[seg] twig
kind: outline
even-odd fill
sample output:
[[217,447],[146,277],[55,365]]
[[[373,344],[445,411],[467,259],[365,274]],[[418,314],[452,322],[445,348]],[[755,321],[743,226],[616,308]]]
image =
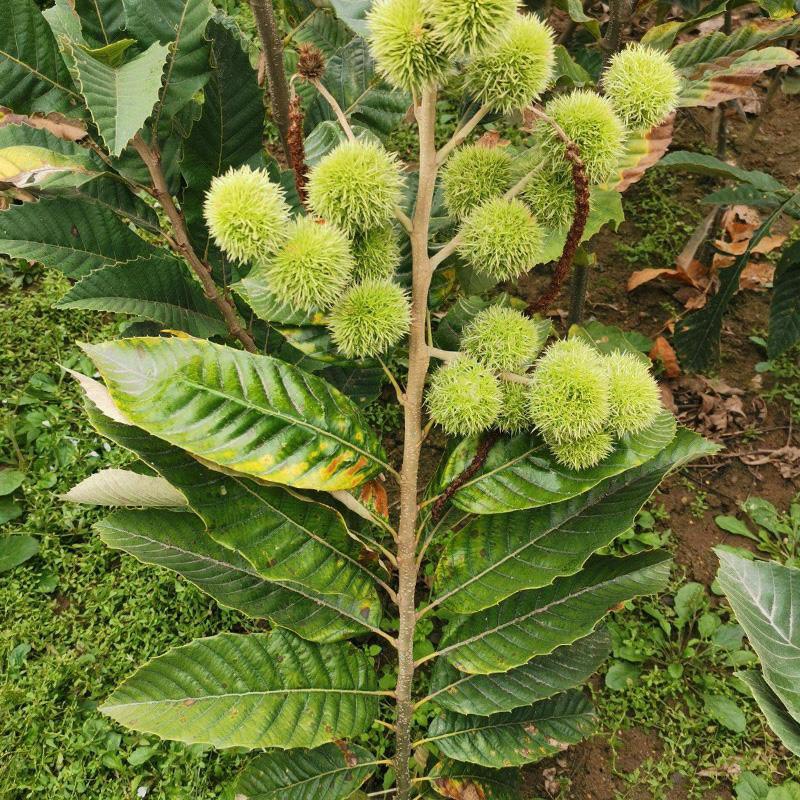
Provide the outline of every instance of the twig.
[[191,243],[184,216],[177,208],[167,185],[157,150],[148,146],[139,133],[133,139],[133,146],[146,166],[153,182],[153,193],[173,227],[174,237],[167,236],[170,245],[177,254],[186,260],[201,282],[205,296],[218,308],[231,335],[240,341],[245,349],[254,353],[259,351],[253,339],[245,328],[235,308],[229,299],[220,292],[213,278],[210,266],[198,256]]
[[283,47],[281,39],[278,33],[274,10],[271,0],[250,0],[250,4],[255,20],[265,59],[265,65],[271,103],[272,115],[278,130],[282,145],[287,160],[291,166],[291,155],[289,143],[289,91],[284,66]]
[[490,105],[484,104],[478,110],[465,124],[458,128],[449,140],[437,153],[437,166],[441,166],[446,160],[450,153],[463,142],[490,111]]
[[609,23],[604,37],[600,44],[600,46],[604,53],[604,62],[607,60],[620,49],[622,42],[622,36],[624,27],[633,5],[629,0],[610,0],[609,5]]
[[405,406],[405,394],[394,375],[382,359],[378,356],[377,358],[384,372],[388,378],[394,389],[398,402],[401,406]]
[[446,362],[452,361],[459,357],[460,353],[455,351],[446,350],[430,346],[428,346],[429,355],[434,358]]
[[[307,79],[317,90],[330,106],[348,140],[352,142],[356,141],[356,137],[346,115],[337,100],[327,89],[319,79]],[[407,232],[411,235],[413,228],[412,221],[399,206],[395,208],[395,216]]]
[[416,556],[416,530],[418,515],[418,490],[420,462],[423,394],[429,365],[425,328],[432,271],[429,264],[428,243],[430,231],[430,219],[437,173],[435,139],[436,104],[437,94],[435,88],[429,87],[423,91],[420,104],[414,104],[419,133],[419,178],[411,239],[412,263],[412,322],[409,337],[408,369],[404,418],[403,460],[400,483],[400,514],[398,530],[398,669],[396,685],[396,721],[397,729],[395,757],[397,796],[407,800],[411,794],[411,777],[409,767],[411,755],[411,730],[413,719],[413,703],[412,694],[415,666],[413,649],[416,620],[415,598],[418,575]]
[[327,101],[349,141],[354,142],[356,138],[347,118],[338,102],[319,79],[313,79],[309,81],[317,90],[322,97]]

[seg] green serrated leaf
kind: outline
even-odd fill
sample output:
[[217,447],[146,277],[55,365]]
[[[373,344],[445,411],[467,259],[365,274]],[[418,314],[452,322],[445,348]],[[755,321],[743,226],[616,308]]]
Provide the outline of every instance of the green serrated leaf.
[[242,800],[314,800],[318,798],[326,800],[344,800],[351,797],[374,771],[378,763],[375,757],[363,748],[343,742],[327,744],[313,750],[296,750],[290,753],[276,751],[259,756],[248,764],[236,780],[234,786],[236,797]]
[[372,0],[331,0],[331,4],[336,12],[336,16],[348,26],[353,31],[360,36],[366,37],[369,31],[366,19],[367,13],[372,4]]
[[79,202],[91,204],[120,217],[136,226],[155,234],[161,233],[157,216],[153,208],[132,192],[123,181],[111,175],[105,175],[72,189],[58,191],[59,195],[70,198]]
[[239,551],[252,565],[258,575],[285,591],[271,595],[272,609],[268,615],[274,623],[315,641],[332,641],[361,633],[378,625],[381,618],[381,605],[371,574],[358,562],[359,548],[350,535],[340,514],[320,504],[307,502],[276,487],[259,486],[245,479],[206,469],[190,456],[135,427],[113,421],[91,405],[88,409],[89,419],[99,432],[133,452],[183,493],[192,508],[204,522],[212,538],[224,547]]
[[117,217],[97,205],[62,197],[41,199],[38,203],[16,205],[0,213],[0,251],[11,256],[40,262],[49,267],[57,268],[69,277],[78,278],[103,265],[122,263],[154,252],[154,248],[138,236]]
[[[587,242],[607,224],[612,224],[615,231],[625,219],[620,192],[613,188],[594,186],[590,188],[590,213],[580,242]],[[540,258],[542,263],[557,260],[560,256],[564,248],[568,233],[568,226],[563,228],[546,230]]]
[[165,568],[179,574],[224,607],[234,609],[254,618],[268,618],[275,624],[292,630],[303,638],[320,643],[336,642],[364,629],[359,626],[355,626],[334,609],[300,593],[290,585],[264,580],[250,562],[237,552],[214,541],[200,518],[193,513],[149,510],[116,512],[94,526],[106,546],[124,551],[143,563]]
[[289,325],[303,326],[308,325],[318,325],[324,322],[325,318],[324,312],[316,310],[306,311],[299,311],[294,309],[286,303],[281,301],[269,290],[268,281],[264,275],[262,270],[257,264],[244,279],[236,284],[233,288],[247,303],[261,320]]
[[64,41],[63,46],[70,62],[71,72],[102,138],[112,155],[119,156],[135,134],[139,132],[150,115],[158,98],[162,80],[162,75],[169,51],[169,47],[154,43],[144,52],[116,69],[95,58],[83,48],[72,43]]
[[379,441],[354,404],[322,380],[273,358],[245,353],[197,339],[133,338],[84,347],[102,374],[117,405],[135,423],[151,433],[213,463],[256,478],[297,487],[328,491],[353,488],[389,467]]
[[657,550],[623,558],[593,557],[578,575],[557,579],[552,585],[539,589],[520,592],[494,607],[465,618],[457,619],[446,629],[438,653],[459,670],[471,674],[488,674],[507,671],[525,664],[534,657],[550,653],[557,647],[571,643],[589,634],[597,624],[615,605],[642,594],[651,594],[664,589],[669,576],[671,561],[668,555]]
[[579,64],[574,60],[568,50],[563,45],[559,44],[554,48],[555,60],[553,79],[554,83],[562,82],[577,88],[582,88],[586,86],[592,86],[594,82],[590,74]]
[[732,34],[728,35],[720,31],[691,39],[673,48],[668,57],[677,68],[686,71],[695,65],[710,62],[722,57],[737,55],[767,43],[794,37],[800,30],[800,19],[780,22],[760,18],[742,24]]
[[158,322],[169,330],[181,330],[198,337],[227,336],[227,329],[214,304],[205,297],[199,283],[194,279],[185,266],[166,253],[161,252],[123,264],[116,264],[93,271],[74,286],[58,303],[56,307],[87,309],[131,314]]
[[211,74],[208,43],[205,33],[213,12],[210,0],[122,0],[127,17],[127,28],[143,46],[149,47],[156,43],[169,46],[170,55],[168,59],[158,105],[153,121],[153,130],[160,130],[162,116],[167,121],[175,117],[205,85]]
[[81,20],[84,35],[102,45],[106,45],[115,41],[125,29],[126,21],[124,6],[119,0],[75,0],[75,8]]
[[772,562],[752,561],[725,551],[716,550],[721,565],[717,577],[718,582],[728,599],[739,623],[746,633],[752,647],[759,657],[765,681],[785,706],[789,715],[800,723],[800,603],[800,570]]
[[728,5],[728,0],[713,0],[695,15],[688,14],[686,19],[680,22],[673,21],[654,26],[647,31],[642,39],[643,43],[657,49],[667,50],[682,31],[695,27],[699,22],[710,19],[723,13]]
[[592,553],[610,544],[617,536],[631,528],[640,509],[668,472],[708,451],[704,438],[682,428],[673,441],[653,459],[638,467],[606,480],[589,490],[569,500],[529,510],[477,517],[448,539],[435,573],[433,602],[461,614],[473,613],[492,606],[521,590],[538,588],[552,583],[555,578],[577,572]]
[[187,743],[207,743],[217,747],[278,748],[313,747],[342,738],[356,736],[368,729],[378,713],[377,678],[365,655],[347,643],[316,645],[303,640],[286,631],[278,630],[268,634],[239,635],[225,633],[170,650],[143,666],[115,690],[99,710],[128,728]]
[[33,0],[0,0],[0,18],[5,21],[0,27],[0,96],[2,103],[18,113],[27,113],[34,109],[35,102],[47,96],[52,99],[51,111],[59,104],[76,100],[80,97],[74,90],[71,78],[49,26]]
[[[301,44],[311,44],[321,51],[326,58],[330,59],[353,38],[352,32],[329,8],[317,7],[312,7],[311,13],[304,16],[296,26],[286,35],[286,41],[291,43],[292,50]],[[291,60],[293,53],[289,50],[287,61]]]
[[679,100],[679,107],[696,107],[700,106],[712,108],[722,103],[742,96],[757,79],[766,71],[783,66],[796,66],[800,61],[796,53],[786,48],[773,46],[746,52],[732,59],[724,58],[709,63],[700,77],[692,77],[684,81]]
[[787,749],[796,755],[800,756],[800,725],[788,712],[785,706],[780,699],[765,681],[760,671],[753,670],[736,673],[736,676],[745,682],[772,729]]
[[[327,62],[323,83],[336,99],[347,117],[356,125],[379,135],[387,135],[396,127],[407,111],[411,98],[403,92],[394,90],[379,76],[367,42],[358,36],[344,46]],[[329,105],[315,92],[309,99],[306,120],[307,129],[316,132],[316,128],[325,120],[336,121]],[[334,133],[330,130],[328,136]]]
[[263,92],[258,85],[257,77],[243,48],[243,41],[238,31],[220,21],[212,20],[209,29],[211,54],[215,67],[205,88],[201,117],[194,124],[190,135],[185,144],[181,170],[191,188],[199,192],[207,189],[213,177],[249,162],[262,151],[263,107]]
[[638,357],[649,366],[651,362],[646,354],[652,349],[653,343],[651,339],[637,331],[625,331],[615,326],[604,324],[596,320],[592,320],[582,325],[574,325],[569,332],[570,337],[576,336],[583,339],[594,346],[597,350],[605,354],[609,354],[616,351],[630,353]]
[[767,173],[742,169],[708,154],[688,151],[673,151],[661,160],[661,166],[678,169],[687,172],[746,183],[765,193],[787,191],[786,187],[779,181]]
[[[655,457],[674,437],[677,425],[671,414],[664,413],[647,429],[638,434],[623,437],[612,454],[597,466],[583,471],[572,471],[558,464],[539,435],[528,433],[502,439],[491,449],[482,469],[454,495],[453,504],[462,510],[478,514],[499,514],[541,506],[568,499],[589,490],[603,480],[640,465]],[[473,459],[478,445],[476,436],[460,442],[447,459],[436,480],[436,492],[442,491]]]
[[603,628],[569,645],[559,647],[551,653],[534,659],[528,663],[504,673],[485,675],[467,675],[459,672],[444,659],[438,659],[433,668],[430,699],[442,708],[461,714],[485,716],[526,706],[582,684],[595,672],[607,657],[610,649],[610,637]]
[[446,756],[455,760],[495,768],[518,766],[535,762],[556,754],[592,734],[595,726],[594,709],[588,699],[580,691],[569,691],[528,707],[487,717],[467,716],[446,712],[432,721],[424,742],[434,744]]

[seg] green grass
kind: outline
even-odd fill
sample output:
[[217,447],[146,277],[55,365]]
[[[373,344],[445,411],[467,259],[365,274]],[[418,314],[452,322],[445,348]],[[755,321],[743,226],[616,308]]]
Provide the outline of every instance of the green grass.
[[0,533],[27,533],[39,538],[40,553],[20,567],[0,575],[0,665],[0,799],[9,800],[63,800],[88,796],[95,800],[124,800],[141,796],[166,800],[203,800],[220,796],[222,785],[236,768],[238,759],[199,747],[187,748],[122,730],[96,710],[109,691],[138,665],[172,646],[234,626],[239,618],[220,611],[211,600],[167,572],[155,570],[105,548],[92,534],[91,525],[99,513],[63,503],[57,496],[98,468],[120,463],[125,457],[109,448],[85,421],[77,389],[56,364],[92,371],[73,343],[116,335],[115,325],[95,314],[56,311],[51,307],[66,288],[66,281],[56,274],[0,267],[0,464],[24,469],[27,479],[14,497],[23,507],[23,516],[0,527]]

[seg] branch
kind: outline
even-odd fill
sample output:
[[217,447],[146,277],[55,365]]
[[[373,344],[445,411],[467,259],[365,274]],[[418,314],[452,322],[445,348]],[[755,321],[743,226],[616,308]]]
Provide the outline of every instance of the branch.
[[452,151],[462,143],[489,112],[491,107],[485,103],[464,125],[457,129],[450,139],[437,153],[436,163],[437,167],[442,165]]
[[428,346],[428,350],[431,357],[435,358],[442,361],[447,362],[457,359],[461,354],[457,351],[452,351]]
[[231,301],[220,292],[213,278],[210,266],[198,256],[191,243],[184,216],[178,209],[168,188],[157,150],[149,147],[139,133],[133,139],[133,146],[146,166],[153,182],[155,196],[173,227],[174,237],[166,237],[174,251],[186,260],[201,282],[205,296],[216,305],[222,316],[231,336],[239,340],[245,349],[254,353],[259,352],[254,341],[246,329]]
[[447,505],[458,490],[476,474],[483,466],[491,449],[500,437],[500,432],[491,429],[483,438],[479,444],[475,455],[470,463],[448,486],[432,507],[430,517],[434,524],[438,522],[445,510]]
[[540,298],[528,305],[526,312],[529,316],[538,311],[542,311],[549,307],[557,297],[565,280],[568,275],[583,235],[589,215],[589,184],[578,147],[555,121],[539,110],[532,107],[531,111],[534,116],[550,124],[565,146],[565,156],[570,163],[575,194],[575,211],[563,251],[558,261],[549,286]]
[[255,20],[265,57],[265,64],[271,102],[272,115],[278,129],[283,149],[287,160],[291,167],[291,154],[289,144],[289,90],[284,68],[283,47],[281,39],[278,33],[274,10],[271,0],[250,0],[250,4]]

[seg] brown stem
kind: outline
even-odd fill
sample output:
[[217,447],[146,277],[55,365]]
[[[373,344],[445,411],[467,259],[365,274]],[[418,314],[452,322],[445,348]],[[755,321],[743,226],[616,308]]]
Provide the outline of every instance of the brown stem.
[[228,298],[220,292],[212,276],[211,267],[198,256],[191,243],[184,216],[178,209],[168,188],[158,151],[148,146],[139,133],[133,138],[133,145],[147,168],[153,183],[154,195],[164,211],[173,228],[173,235],[166,237],[174,251],[188,263],[201,282],[205,296],[214,303],[220,312],[231,335],[240,341],[244,348],[251,352],[259,352],[254,341],[243,325],[235,308]]
[[419,185],[411,232],[412,264],[412,323],[409,338],[409,365],[405,399],[404,448],[400,484],[400,515],[398,531],[398,598],[399,620],[398,647],[398,674],[395,693],[397,718],[395,765],[397,780],[397,800],[409,800],[412,786],[409,762],[411,755],[411,728],[414,706],[412,696],[414,669],[413,642],[416,623],[415,596],[418,573],[416,558],[416,527],[418,512],[417,496],[422,435],[422,407],[424,387],[430,360],[425,334],[428,297],[432,272],[428,251],[429,227],[437,167],[434,135],[436,106],[436,93],[434,89],[425,89],[421,102],[415,109],[418,124],[420,144],[419,163]]
[[291,156],[289,142],[289,89],[284,68],[283,45],[278,33],[274,10],[271,0],[250,0],[250,5],[255,19],[265,58],[266,72],[273,119],[278,129],[282,145],[287,160],[291,166]]
[[575,195],[575,211],[563,251],[557,263],[548,289],[536,300],[527,306],[526,313],[530,315],[538,311],[546,310],[558,296],[562,286],[568,275],[585,230],[589,212],[589,185],[584,166],[577,145],[569,139],[562,129],[551,120],[535,112],[551,124],[559,137],[565,143],[565,156],[570,163]]
[[492,447],[496,443],[500,436],[499,432],[491,429],[482,439],[479,444],[475,455],[469,464],[447,487],[434,504],[431,511],[431,521],[435,524],[440,520],[448,504],[457,491],[478,472],[485,462]]

